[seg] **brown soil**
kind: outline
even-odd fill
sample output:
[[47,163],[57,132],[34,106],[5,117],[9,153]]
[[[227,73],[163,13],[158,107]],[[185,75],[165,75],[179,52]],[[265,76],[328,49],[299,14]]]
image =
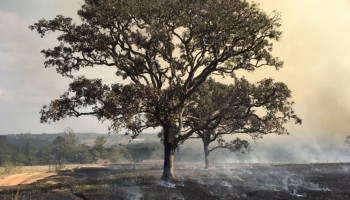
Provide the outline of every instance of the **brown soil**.
[[[288,164],[283,165],[271,164],[242,164],[222,165],[208,170],[202,169],[203,165],[176,165],[177,182],[171,183],[164,183],[159,180],[161,173],[161,166],[149,165],[112,165],[105,167],[82,168],[71,171],[63,171],[56,176],[48,177],[37,182],[20,188],[20,194],[28,199],[63,199],[67,200],[76,199],[107,199],[122,199],[130,200],[163,199],[182,200],[189,199],[193,200],[214,199],[310,199],[350,199],[350,164],[344,163],[337,163],[333,164]],[[0,198],[11,199],[11,194],[16,193],[18,187],[0,189]]]

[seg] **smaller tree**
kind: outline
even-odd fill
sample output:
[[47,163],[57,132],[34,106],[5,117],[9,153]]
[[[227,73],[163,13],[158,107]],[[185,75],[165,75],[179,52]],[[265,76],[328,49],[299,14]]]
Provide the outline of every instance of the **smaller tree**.
[[106,143],[107,142],[106,137],[102,136],[98,136],[95,140],[94,145],[94,147],[99,148],[103,148],[103,147]]
[[93,152],[93,153],[96,158],[102,158],[104,153],[106,153],[106,148],[105,150],[104,146],[106,143],[107,142],[106,137],[102,136],[99,136],[95,139],[93,149],[92,148]]
[[58,136],[53,140],[52,144],[53,142],[53,145],[58,145],[62,144],[66,142],[64,137],[62,136]]
[[[196,131],[198,138],[202,139],[204,147],[205,163],[205,167],[209,168],[209,161],[208,157],[211,152],[218,148],[227,148],[233,151],[247,152],[251,149],[248,141],[237,138],[234,140],[226,142],[223,136],[230,134],[248,134],[254,139],[261,137],[266,134],[274,133],[279,134],[290,134],[284,126],[288,121],[293,120],[299,125],[302,121],[297,116],[292,108],[294,103],[289,100],[291,96],[291,92],[285,84],[280,82],[275,82],[271,79],[265,79],[255,84],[251,84],[244,78],[239,79],[235,78],[234,84],[227,85],[216,82],[211,79],[205,82],[200,88],[196,94],[192,97],[193,105],[188,112],[192,115],[187,122],[192,129],[207,124],[206,129],[199,129]],[[209,150],[209,146],[213,141],[218,141],[218,145]]]
[[37,147],[28,142],[27,142],[23,150],[26,157],[26,163],[24,164],[29,165],[35,165],[37,160],[37,158],[35,156],[36,152],[37,154],[38,149]]
[[81,144],[78,146],[79,150],[76,157],[76,163],[93,163],[95,161],[93,156],[90,150],[91,150],[90,147],[85,144]]
[[77,141],[77,137],[72,128],[66,128],[64,131],[64,135],[56,137],[53,142],[52,152],[52,156],[54,160],[55,163],[62,163],[60,164],[67,163],[76,163],[79,159],[79,152],[81,149],[78,144]]
[[76,144],[78,140],[76,135],[73,129],[69,127],[68,127],[64,129],[64,137],[66,142],[70,144]]
[[37,164],[42,165],[46,165],[51,164],[55,162],[55,159],[52,152],[53,152],[54,145],[52,144],[48,144],[48,145],[41,147],[35,155],[35,156],[37,159]]
[[[246,153],[250,151],[251,149],[249,142],[247,140],[243,140],[237,137],[236,139],[227,142],[223,137],[224,134],[234,134],[232,133],[228,133],[220,132],[220,133],[215,130],[211,129],[204,129],[206,130],[201,130],[197,131],[197,137],[194,138],[198,138],[202,139],[203,144],[205,167],[207,170],[210,166],[210,163],[209,156],[211,152],[219,148],[231,150],[229,151],[233,152],[237,152]],[[215,141],[219,142],[218,143],[217,145],[209,149],[209,145]]]

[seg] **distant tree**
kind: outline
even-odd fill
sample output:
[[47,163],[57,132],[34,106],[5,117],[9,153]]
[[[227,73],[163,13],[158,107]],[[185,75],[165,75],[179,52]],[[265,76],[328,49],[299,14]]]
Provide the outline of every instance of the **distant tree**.
[[93,163],[95,161],[94,157],[91,152],[91,148],[88,146],[84,144],[82,144],[78,146],[78,151],[76,155],[75,162],[76,163],[85,163],[83,164],[89,163]]
[[94,153],[93,153],[96,158],[103,158],[103,154],[106,152],[106,148],[105,150],[104,146],[107,141],[105,137],[103,136],[99,136],[95,139],[94,144],[93,149],[92,149]]
[[77,137],[72,128],[66,128],[63,135],[60,135],[56,137],[53,141],[53,146],[52,151],[51,153],[56,163],[57,162],[61,162],[62,164],[67,163],[77,163],[79,159],[79,151],[81,150],[77,142]]
[[53,163],[55,160],[55,158],[53,154],[53,144],[48,144],[48,145],[41,147],[35,155],[35,156],[37,159],[37,164],[43,165],[47,165]]
[[[200,0],[183,1],[173,0],[84,0],[81,8],[78,13],[82,21],[80,25],[72,23],[72,19],[60,15],[52,20],[42,20],[29,27],[43,36],[50,32],[59,32],[58,40],[60,44],[52,49],[42,50],[46,58],[45,67],[55,67],[59,74],[73,79],[67,92],[41,110],[41,122],[56,121],[66,117],[75,116],[92,115],[101,120],[110,120],[112,123],[110,128],[116,132],[122,128],[130,130],[135,138],[144,130],[151,127],[163,127],[162,135],[164,146],[164,164],[162,180],[168,181],[174,178],[174,154],[179,145],[197,131],[206,128],[207,124],[192,130],[184,125],[185,111],[190,105],[189,99],[211,74],[232,75],[239,69],[252,71],[263,66],[281,67],[283,63],[271,55],[273,41],[278,40],[281,34],[279,30],[280,22],[279,14],[266,15],[255,3],[249,3],[244,0],[212,0],[204,2]],[[74,72],[89,67],[99,67],[101,66],[115,67],[117,76],[127,79],[130,83],[107,85],[103,84],[101,79],[90,79],[83,77],[74,77]]]
[[132,156],[130,152],[129,152],[125,146],[117,145],[112,145],[112,146],[107,148],[107,157],[112,161],[110,162],[117,163],[128,163],[132,160]]
[[65,137],[61,136],[57,136],[53,141],[53,144],[56,145],[62,144],[66,142],[66,141]]
[[30,143],[27,143],[24,148],[24,152],[27,158],[27,162],[24,164],[29,165],[36,165],[37,163],[37,159],[35,155],[37,153],[38,149],[38,148]]
[[15,156],[17,152],[16,147],[8,142],[7,136],[0,136],[0,150],[1,148],[0,155],[0,165],[2,165],[6,163],[13,163],[14,161]]
[[77,142],[77,136],[72,128],[68,127],[64,129],[64,138],[66,143],[71,144],[76,144]]
[[[234,83],[230,85],[226,85],[215,81],[211,79],[205,82],[191,98],[193,102],[191,108],[187,109],[189,117],[187,121],[188,125],[193,129],[204,124],[208,125],[206,129],[196,130],[198,137],[202,139],[204,147],[205,163],[205,167],[209,168],[209,161],[208,157],[211,152],[218,148],[226,148],[234,152],[238,151],[245,152],[249,151],[250,147],[248,142],[239,138],[226,142],[223,136],[225,135],[241,133],[242,134],[248,134],[254,139],[270,133],[283,134],[289,134],[287,129],[283,126],[292,119],[296,124],[301,124],[301,119],[297,117],[292,107],[294,102],[290,101],[291,92],[285,84],[280,82],[275,82],[271,79],[266,79],[254,84],[249,83],[245,78],[240,79],[236,78]],[[209,146],[214,141],[218,141],[218,145],[210,149]]]
[[94,147],[98,149],[102,149],[103,147],[106,143],[107,142],[106,137],[102,136],[98,136],[95,140],[94,143]]
[[[8,159],[7,157],[9,156],[5,154],[7,154],[6,150],[7,151],[8,151],[7,138],[6,136],[0,136],[0,149],[1,147],[0,156],[0,165],[3,165]],[[4,151],[5,149],[5,153]]]
[[159,145],[157,145],[153,143],[143,143],[139,144],[135,143],[137,144],[129,144],[125,146],[131,157],[134,162],[142,162],[143,160],[147,160],[152,158],[150,157],[154,155],[152,154],[159,149]]

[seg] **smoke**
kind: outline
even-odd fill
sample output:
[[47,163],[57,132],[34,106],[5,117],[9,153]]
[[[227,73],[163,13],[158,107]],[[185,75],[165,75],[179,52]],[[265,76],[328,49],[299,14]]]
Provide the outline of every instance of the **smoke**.
[[158,185],[160,185],[164,187],[171,188],[176,188],[176,184],[169,182],[160,180],[156,183],[158,183]]
[[[127,181],[121,182],[117,182],[113,184],[110,184],[102,185],[102,189],[112,190],[114,192],[113,193],[109,195],[113,195],[114,196],[109,196],[109,199],[119,199],[134,200],[138,200],[143,199],[143,195],[144,196],[141,188],[139,184],[136,179],[132,179]],[[114,170],[116,169],[112,169],[110,170]],[[108,197],[108,194],[104,194],[107,195]]]
[[[302,126],[292,125],[287,126],[291,133],[287,140],[277,135],[275,139],[266,139],[259,141],[255,148],[260,153],[254,152],[255,160],[280,160],[283,156],[287,156],[285,160],[297,161],[299,162],[332,160],[337,161],[349,160],[338,148],[343,142],[346,136],[349,135],[350,125],[347,121],[350,117],[350,105],[348,100],[350,97],[349,72],[348,50],[350,27],[349,0],[340,0],[336,2],[324,0],[316,1],[289,0],[284,1],[264,0],[257,0],[261,8],[269,13],[273,10],[280,12],[282,20],[282,40],[274,44],[274,55],[284,61],[284,67],[278,71],[264,67],[252,73],[238,72],[253,82],[269,77],[273,78],[277,81],[285,82],[292,91],[292,97],[295,102],[295,111],[303,120]],[[263,155],[266,150],[269,154]],[[276,148],[276,145],[282,148]]]
[[255,145],[255,149],[250,156],[254,158],[263,162],[274,162],[297,163],[329,162],[350,162],[350,155],[345,151],[344,147],[345,137],[338,137],[340,138],[323,136],[316,137],[315,134],[305,134],[305,136],[301,135],[289,136],[273,136],[265,138],[265,140],[258,141]]
[[334,190],[328,185],[322,185],[326,183],[321,181],[317,178],[322,174],[345,174],[348,170],[349,165],[336,164],[332,165],[312,164],[279,165],[265,164],[237,164],[233,165],[230,164],[226,165],[220,165],[216,167],[208,170],[202,169],[197,170],[185,169],[179,171],[178,174],[179,178],[185,180],[184,185],[187,188],[192,181],[207,189],[209,194],[224,197],[230,196],[241,197],[254,196],[254,192],[270,191],[289,194],[290,196],[299,197],[307,197],[310,192],[331,192]]
[[325,163],[330,162],[350,162],[350,156],[344,147],[344,142],[345,138],[342,140],[336,141],[318,140],[314,138],[306,137],[277,136],[272,136],[258,141],[252,145],[252,152],[245,154],[231,154],[231,156],[226,159],[221,159],[222,161],[227,162],[243,162],[266,163],[282,162],[283,163],[312,163],[321,162]]
[[142,196],[142,192],[138,186],[135,186],[131,187],[127,187],[125,191],[126,195],[126,199],[129,200],[138,200],[142,199],[143,195]]
[[[97,172],[98,169],[86,170],[87,173],[94,173],[101,178],[102,173],[108,177],[108,181],[96,189],[90,188],[83,192],[84,196],[95,199],[97,195],[102,194],[109,199],[126,199],[130,200],[149,199],[177,199],[181,200],[188,199],[213,199],[233,199],[237,198],[262,199],[289,199],[293,197],[301,197],[313,199],[319,199],[319,197],[330,199],[341,197],[347,194],[344,190],[348,184],[348,175],[350,165],[345,163],[329,164],[263,164],[222,164],[210,169],[201,169],[200,164],[180,164],[176,165],[176,176],[177,180],[173,183],[159,181],[160,167],[153,170],[144,165],[140,165],[139,168],[131,174],[125,170],[125,165],[115,165],[116,168],[108,169],[110,173],[106,174],[105,170]],[[113,179],[113,174],[118,175]],[[83,177],[91,177],[87,174]]]
[[[267,135],[262,138],[255,141],[251,140],[247,135],[238,135],[240,138],[248,140],[251,144],[251,151],[245,154],[230,151],[226,149],[217,149],[210,153],[209,160],[213,166],[223,163],[315,163],[350,162],[350,145],[346,142],[346,138],[340,135],[332,137],[320,134],[316,138],[316,134],[308,133],[304,134],[278,135]],[[204,167],[204,158],[203,145],[201,140],[187,140],[176,155],[176,162],[190,162],[201,163]],[[227,140],[238,137],[235,135],[224,138]],[[217,145],[214,141],[211,147]]]

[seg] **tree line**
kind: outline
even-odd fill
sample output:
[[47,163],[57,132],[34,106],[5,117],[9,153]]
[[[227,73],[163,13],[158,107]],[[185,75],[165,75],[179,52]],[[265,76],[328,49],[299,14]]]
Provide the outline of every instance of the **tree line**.
[[106,138],[103,136],[98,136],[95,140],[93,145],[89,146],[85,144],[80,144],[75,133],[70,130],[62,135],[58,136],[50,143],[43,146],[39,146],[29,143],[23,146],[14,145],[7,141],[5,136],[0,138],[0,165],[2,165],[10,163],[17,166],[40,165],[48,165],[81,164],[88,164],[95,163],[100,160],[106,160],[112,163],[124,163],[141,162],[146,159],[159,159],[159,155],[155,155],[155,152],[160,149],[159,145],[153,144],[129,144],[125,145],[115,144],[111,146],[106,146]]

